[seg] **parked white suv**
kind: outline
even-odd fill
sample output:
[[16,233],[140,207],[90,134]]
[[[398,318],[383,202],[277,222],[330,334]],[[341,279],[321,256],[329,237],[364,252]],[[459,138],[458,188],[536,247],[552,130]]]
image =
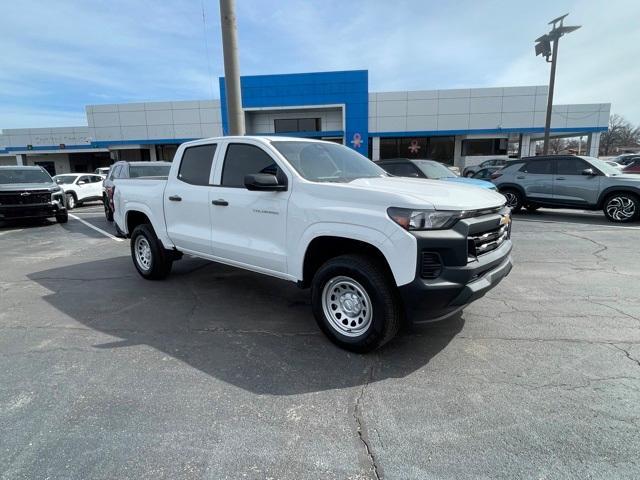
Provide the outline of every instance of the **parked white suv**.
[[75,173],[71,174],[63,174],[54,176],[53,180],[65,191],[67,207],[70,210],[80,205],[84,202],[101,200],[102,196],[102,183],[105,177],[101,175],[85,173]]
[[354,150],[334,143],[295,138],[246,136],[208,139],[185,143],[177,150],[168,179],[115,179],[114,220],[122,231],[131,237],[131,254],[136,269],[146,279],[160,279],[168,274],[174,261],[184,253],[291,281],[302,287],[312,287],[312,310],[321,329],[338,345],[357,352],[370,351],[393,338],[403,318],[416,322],[440,320],[452,315],[493,288],[511,269],[510,215],[503,196],[491,190],[436,181],[393,177]]

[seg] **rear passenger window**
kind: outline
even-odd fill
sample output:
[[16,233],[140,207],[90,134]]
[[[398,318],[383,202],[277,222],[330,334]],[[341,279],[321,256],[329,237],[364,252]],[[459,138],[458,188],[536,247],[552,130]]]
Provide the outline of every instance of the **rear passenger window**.
[[554,160],[535,160],[531,161],[524,165],[521,171],[533,174],[553,174],[553,164]]
[[262,173],[275,175],[281,178],[281,172],[274,160],[261,148],[252,145],[244,144],[230,144],[227,148],[225,157],[221,185],[228,187],[240,187],[244,188],[244,179],[245,175]]
[[186,148],[183,154],[178,175],[179,179],[187,183],[195,185],[209,185],[209,181],[212,164],[217,144],[208,144]]

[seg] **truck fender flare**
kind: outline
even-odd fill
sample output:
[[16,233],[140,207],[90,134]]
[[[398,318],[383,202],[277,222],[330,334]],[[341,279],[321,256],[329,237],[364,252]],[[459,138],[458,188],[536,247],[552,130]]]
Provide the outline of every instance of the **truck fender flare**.
[[[389,239],[387,235],[380,231],[372,228],[354,225],[349,225],[346,231],[344,223],[320,222],[308,226],[297,243],[296,252],[289,266],[289,273],[301,281],[304,277],[304,262],[308,248],[312,241],[319,237],[335,237],[347,240],[356,240],[370,245],[380,251],[384,257],[398,285],[406,283],[414,279],[416,258],[413,254],[408,256],[410,265],[406,265],[407,260],[406,250],[401,250],[405,255],[399,255],[397,245]],[[398,257],[404,257],[401,262]]]

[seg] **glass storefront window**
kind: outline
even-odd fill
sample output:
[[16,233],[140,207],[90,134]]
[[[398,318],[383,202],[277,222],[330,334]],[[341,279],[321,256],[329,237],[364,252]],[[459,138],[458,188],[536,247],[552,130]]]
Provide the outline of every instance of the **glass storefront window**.
[[470,139],[462,141],[462,156],[479,156],[502,155],[507,155],[508,139],[503,138],[501,139]]
[[380,139],[380,159],[404,158],[419,159],[431,159],[440,161],[449,164],[453,164],[454,150],[454,136],[444,136],[442,137],[384,137]]

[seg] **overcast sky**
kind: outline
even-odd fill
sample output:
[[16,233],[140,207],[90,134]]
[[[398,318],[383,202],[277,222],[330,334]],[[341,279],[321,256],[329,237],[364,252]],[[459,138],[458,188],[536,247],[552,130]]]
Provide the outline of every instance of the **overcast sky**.
[[[241,71],[243,75],[351,69],[369,69],[370,91],[547,84],[549,65],[533,54],[533,40],[548,30],[548,20],[570,11],[569,24],[582,24],[582,28],[561,40],[555,103],[612,103],[612,112],[622,114],[634,123],[640,123],[640,0],[449,1],[237,0],[239,27]],[[217,0],[62,0],[22,1],[0,0],[0,128],[10,128],[85,125],[85,104],[144,101],[219,98],[217,78],[223,73]]]

